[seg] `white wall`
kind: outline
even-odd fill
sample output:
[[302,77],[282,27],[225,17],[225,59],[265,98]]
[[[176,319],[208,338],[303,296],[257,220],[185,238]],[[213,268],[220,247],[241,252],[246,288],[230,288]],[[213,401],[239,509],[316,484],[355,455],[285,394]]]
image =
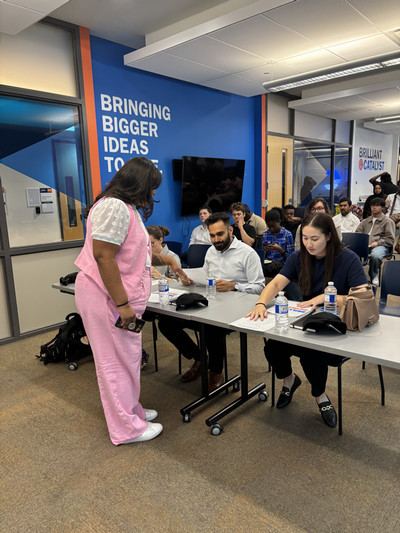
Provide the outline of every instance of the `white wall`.
[[392,176],[392,182],[396,182],[397,165],[399,145],[399,137],[391,134],[385,134],[367,129],[356,123],[354,129],[353,144],[351,188],[351,198],[354,203],[362,201],[373,192],[373,188],[369,181],[370,178],[379,174],[384,171],[389,172]]
[[53,190],[53,202],[54,212],[36,214],[35,207],[28,207],[25,190],[27,188],[36,188],[47,187],[47,185],[31,178],[7,166],[0,164],[0,176],[2,181],[2,185],[5,190],[7,206],[6,209],[7,223],[9,234],[9,239],[11,247],[58,242],[62,240],[58,205],[55,191]]

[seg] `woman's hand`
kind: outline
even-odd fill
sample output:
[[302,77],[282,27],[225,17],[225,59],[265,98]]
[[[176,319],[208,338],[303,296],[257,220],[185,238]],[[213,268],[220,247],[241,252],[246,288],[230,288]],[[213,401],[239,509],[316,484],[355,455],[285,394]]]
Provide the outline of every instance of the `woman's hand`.
[[245,318],[249,317],[251,321],[252,320],[256,320],[261,319],[259,320],[264,320],[264,318],[267,318],[268,314],[267,310],[263,304],[258,304],[253,308],[251,312],[246,315],[245,314]]
[[313,310],[317,306],[325,304],[324,303],[324,294],[321,294],[307,301],[300,302],[296,305],[301,308],[302,308],[311,306]]
[[177,265],[177,267],[176,269],[172,268],[175,275],[177,279],[177,281],[181,281],[185,286],[191,285],[194,283],[192,279],[190,279],[182,269],[182,268]]
[[130,305],[129,303],[124,306],[118,308],[118,311],[120,315],[123,329],[128,329],[128,324],[136,321],[136,314],[134,310]]
[[161,274],[159,272],[156,268],[152,266],[151,269],[151,275],[153,279],[159,279],[161,278]]

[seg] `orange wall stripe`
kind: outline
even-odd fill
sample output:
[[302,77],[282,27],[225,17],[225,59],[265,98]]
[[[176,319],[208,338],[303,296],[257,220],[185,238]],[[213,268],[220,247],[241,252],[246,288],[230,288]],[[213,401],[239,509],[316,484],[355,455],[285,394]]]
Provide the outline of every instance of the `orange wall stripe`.
[[95,107],[94,91],[91,59],[90,38],[89,29],[84,27],[80,27],[80,42],[83,74],[84,94],[86,109],[88,133],[89,153],[92,181],[93,197],[95,199],[102,189],[101,182],[98,141]]
[[[266,132],[266,94],[262,94],[261,111],[262,115],[261,120],[261,157],[261,186],[262,190],[261,193],[262,205],[266,198],[266,167],[267,155]],[[262,215],[262,218],[265,218],[265,214],[266,210],[263,206],[261,211]]]

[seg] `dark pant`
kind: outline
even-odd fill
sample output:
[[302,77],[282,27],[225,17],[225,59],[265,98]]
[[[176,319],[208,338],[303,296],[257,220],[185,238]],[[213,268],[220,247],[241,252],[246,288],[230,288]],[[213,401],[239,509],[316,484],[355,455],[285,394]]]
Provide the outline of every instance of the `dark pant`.
[[[185,328],[199,331],[200,325],[194,321],[177,319],[172,318],[165,316],[159,316],[159,321],[158,326],[163,335],[175,346],[184,357],[188,359],[200,360],[200,350],[198,346],[184,330]],[[212,373],[221,373],[223,368],[223,361],[226,354],[226,336],[229,331],[219,327],[207,325],[204,326],[206,346],[209,357],[209,368]]]
[[274,277],[279,273],[282,268],[284,263],[281,261],[274,260],[276,261],[272,261],[269,263],[265,263],[263,267],[264,275],[266,277]]
[[292,374],[291,355],[299,357],[305,374],[311,385],[311,392],[314,397],[319,396],[324,393],[328,374],[328,364],[336,365],[340,362],[342,358],[338,356],[319,351],[301,347],[274,340],[268,340],[264,348],[266,358],[273,368],[278,379],[283,379]]

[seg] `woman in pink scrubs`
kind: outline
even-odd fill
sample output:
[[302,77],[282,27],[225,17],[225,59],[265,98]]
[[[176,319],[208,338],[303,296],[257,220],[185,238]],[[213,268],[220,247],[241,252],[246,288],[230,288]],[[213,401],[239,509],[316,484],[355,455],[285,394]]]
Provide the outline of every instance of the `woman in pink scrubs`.
[[[138,210],[140,209],[146,221],[153,211],[153,197],[162,180],[161,174],[151,161],[141,156],[128,161],[116,174],[108,186],[97,198],[88,215],[87,222],[87,233],[83,249],[75,263],[80,269],[75,286],[75,294],[77,309],[82,318],[94,357],[101,399],[111,440],[116,445],[150,440],[159,435],[163,428],[161,424],[151,422],[159,415],[155,410],[144,409],[139,402],[140,390],[140,368],[142,353],[141,333],[132,332],[136,318],[142,316],[151,291],[151,273],[152,255],[149,237]],[[170,264],[178,276],[184,275],[172,258],[153,256],[154,264]],[[121,316],[122,328],[115,327],[115,321]]]

